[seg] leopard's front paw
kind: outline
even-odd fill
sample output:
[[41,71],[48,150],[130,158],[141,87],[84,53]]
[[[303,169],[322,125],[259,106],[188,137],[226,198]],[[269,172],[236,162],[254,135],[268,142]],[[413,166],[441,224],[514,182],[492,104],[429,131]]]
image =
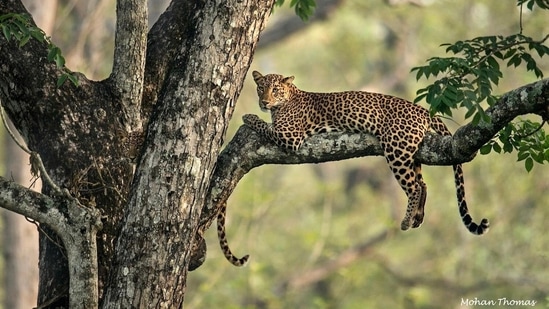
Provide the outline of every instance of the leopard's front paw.
[[257,123],[262,121],[257,115],[253,114],[246,114],[242,116],[242,119],[245,125],[246,125],[253,128]]

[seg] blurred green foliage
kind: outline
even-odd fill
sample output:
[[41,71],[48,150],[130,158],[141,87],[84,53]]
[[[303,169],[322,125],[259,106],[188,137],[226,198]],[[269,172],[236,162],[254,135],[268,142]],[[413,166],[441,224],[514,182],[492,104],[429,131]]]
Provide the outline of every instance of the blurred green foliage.
[[[237,255],[251,254],[249,265],[238,269],[227,262],[218,247],[215,231],[207,232],[208,257],[204,265],[189,276],[186,308],[461,308],[463,299],[497,299],[535,300],[538,308],[549,305],[549,238],[544,236],[549,216],[549,179],[545,176],[544,165],[525,173],[524,164],[508,153],[514,148],[522,159],[521,143],[525,136],[539,139],[535,117],[529,116],[514,124],[516,130],[501,132],[489,146],[495,151],[486,156],[478,156],[464,167],[468,204],[474,218],[488,217],[492,223],[488,235],[475,237],[463,228],[458,212],[451,167],[424,167],[424,177],[429,189],[425,223],[418,229],[402,232],[398,228],[406,206],[406,197],[394,180],[382,157],[371,157],[313,165],[285,166],[264,166],[254,170],[242,180],[228,202],[228,236],[231,247]],[[428,86],[433,80],[416,80],[416,72],[410,73],[411,68],[423,65],[425,59],[447,56],[439,44],[497,35],[508,37],[520,31],[519,10],[515,2],[473,1],[414,1],[420,5],[402,4],[389,6],[387,1],[345,1],[328,20],[312,24],[307,28],[267,47],[256,54],[252,68],[263,73],[277,73],[296,76],[295,83],[302,89],[313,91],[334,91],[356,89],[388,93],[413,100],[417,90]],[[501,76],[492,86],[491,93],[500,94],[536,80],[535,74],[500,64]],[[269,120],[269,115],[259,111],[253,80],[249,78],[245,85],[232,121],[230,136],[242,123],[240,118],[243,113],[256,113]],[[540,10],[523,12],[523,33],[537,37],[549,33],[548,12]],[[466,121],[466,110],[452,110],[453,121],[446,121],[453,131]],[[266,31],[295,11],[285,6],[276,10]],[[547,75],[549,62],[536,59],[538,68]]]

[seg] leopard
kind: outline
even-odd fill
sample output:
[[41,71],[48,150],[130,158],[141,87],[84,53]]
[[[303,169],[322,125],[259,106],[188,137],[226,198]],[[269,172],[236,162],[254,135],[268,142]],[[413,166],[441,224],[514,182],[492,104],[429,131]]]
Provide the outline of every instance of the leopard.
[[[242,117],[244,124],[271,142],[290,151],[297,151],[309,136],[329,132],[354,133],[367,133],[375,136],[381,145],[386,161],[396,180],[408,198],[408,202],[405,214],[400,226],[403,231],[420,226],[424,221],[427,187],[423,179],[421,163],[414,157],[426,133],[432,131],[442,136],[451,136],[451,133],[440,117],[432,116],[428,109],[401,98],[385,94],[363,91],[349,91],[320,93],[301,90],[293,82],[296,77],[277,74],[263,74],[253,70],[252,75],[257,87],[260,109],[271,114],[272,123],[267,123],[254,114],[247,114]],[[463,223],[469,232],[476,235],[488,233],[489,221],[484,217],[479,224],[474,222],[469,212],[466,200],[462,164],[454,164],[453,167],[458,209]],[[239,259],[233,256],[224,237],[224,226],[220,226],[218,221],[219,240],[225,255],[232,264],[240,266],[247,261],[248,257]],[[223,224],[225,215],[221,214]]]

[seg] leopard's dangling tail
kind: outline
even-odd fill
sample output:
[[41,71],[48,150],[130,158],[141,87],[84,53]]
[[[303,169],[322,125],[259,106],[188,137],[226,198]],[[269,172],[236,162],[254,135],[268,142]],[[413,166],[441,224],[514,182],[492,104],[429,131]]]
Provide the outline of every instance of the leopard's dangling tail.
[[[487,233],[489,228],[489,221],[485,218],[482,219],[480,224],[475,223],[469,213],[467,205],[465,198],[465,193],[463,173],[462,166],[461,164],[457,164],[453,166],[457,199],[459,210],[460,215],[465,226],[470,232],[476,235],[481,235]],[[443,136],[450,136],[451,133],[443,122],[439,118],[433,117],[431,120],[431,129],[437,133]]]
[[456,193],[460,215],[464,224],[468,230],[472,233],[476,235],[481,235],[487,233],[489,229],[489,221],[485,218],[482,219],[480,224],[476,224],[469,213],[465,197],[464,181],[463,177],[462,164],[453,165],[455,181]]
[[245,255],[243,258],[238,258],[234,256],[229,247],[225,231],[225,225],[226,205],[226,201],[224,201],[221,207],[217,216],[217,230],[219,242],[222,251],[224,255],[229,262],[235,266],[243,266],[249,260],[249,255]]

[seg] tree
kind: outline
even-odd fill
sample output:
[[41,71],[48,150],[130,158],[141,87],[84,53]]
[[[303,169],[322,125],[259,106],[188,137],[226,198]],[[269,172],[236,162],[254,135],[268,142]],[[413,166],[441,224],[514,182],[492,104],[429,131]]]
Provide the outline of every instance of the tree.
[[[4,179],[0,180],[0,205],[41,222],[39,305],[49,308],[58,307],[84,308],[107,307],[181,307],[184,299],[187,271],[198,268],[205,258],[206,246],[202,237],[242,176],[254,167],[272,163],[292,164],[342,159],[381,153],[377,140],[366,134],[327,134],[311,138],[295,156],[270,144],[250,129],[242,127],[220,154],[221,146],[258,39],[273,5],[273,1],[245,3],[173,1],[147,34],[145,1],[118,0],[113,73],[103,81],[92,81],[63,67],[62,57],[48,41],[36,38],[25,41],[25,29],[34,28],[33,22],[26,24],[16,14],[28,13],[19,1],[11,0],[0,3],[0,15],[9,17],[2,21],[22,30],[0,36],[1,104],[32,152],[34,167],[40,169],[45,182],[43,193],[37,194]],[[425,164],[451,164],[471,160],[476,151],[517,115],[535,113],[547,118],[549,82],[545,80],[511,91],[486,111],[492,122],[465,125],[451,138],[428,135],[417,157]],[[76,78],[78,85],[59,77]]]
[[[97,242],[98,265],[84,261],[93,261],[94,249],[83,252],[83,260],[73,259],[67,234],[59,229],[59,223],[43,219],[34,209],[18,212],[41,221],[40,260],[40,304],[67,306],[69,293],[71,308],[94,308],[101,297],[104,306],[143,304],[171,307],[183,302],[184,279],[190,260],[197,221],[206,197],[208,183],[223,136],[259,34],[273,3],[242,4],[173,2],[146,37],[146,1],[118,1],[118,11],[115,59],[111,76],[104,81],[94,82],[79,74],[78,86],[68,83],[56,86],[61,69],[48,61],[47,43],[32,40],[20,49],[19,42],[2,39],[3,69],[1,83],[10,89],[2,93],[2,104],[30,148],[39,152],[53,182],[68,190],[79,201],[62,207],[55,206],[38,209],[43,212],[50,210],[63,212],[57,218],[58,222],[69,220],[76,233],[86,234],[85,241],[93,247],[95,239],[94,233],[102,226]],[[137,164],[133,191],[143,192],[141,186],[152,195],[129,195],[132,176],[131,158],[135,141],[141,139],[143,123],[149,123],[143,154],[139,161],[153,155],[154,167]],[[36,199],[41,197],[43,202],[53,202],[47,195],[56,196],[58,201],[67,199],[66,194],[55,192],[51,184],[44,189],[45,195],[31,197],[28,205],[36,205]],[[27,13],[20,1],[8,1],[0,5],[0,14]],[[83,226],[78,227],[68,213],[75,209],[87,218]],[[86,264],[93,273],[98,268],[98,274],[79,277]],[[141,266],[151,271],[148,279]],[[24,188],[18,187],[19,191],[31,196]],[[67,253],[60,249],[61,242],[61,238]],[[133,214],[125,209],[140,210]],[[125,250],[120,255],[114,250]],[[164,34],[170,28],[170,36]]]

